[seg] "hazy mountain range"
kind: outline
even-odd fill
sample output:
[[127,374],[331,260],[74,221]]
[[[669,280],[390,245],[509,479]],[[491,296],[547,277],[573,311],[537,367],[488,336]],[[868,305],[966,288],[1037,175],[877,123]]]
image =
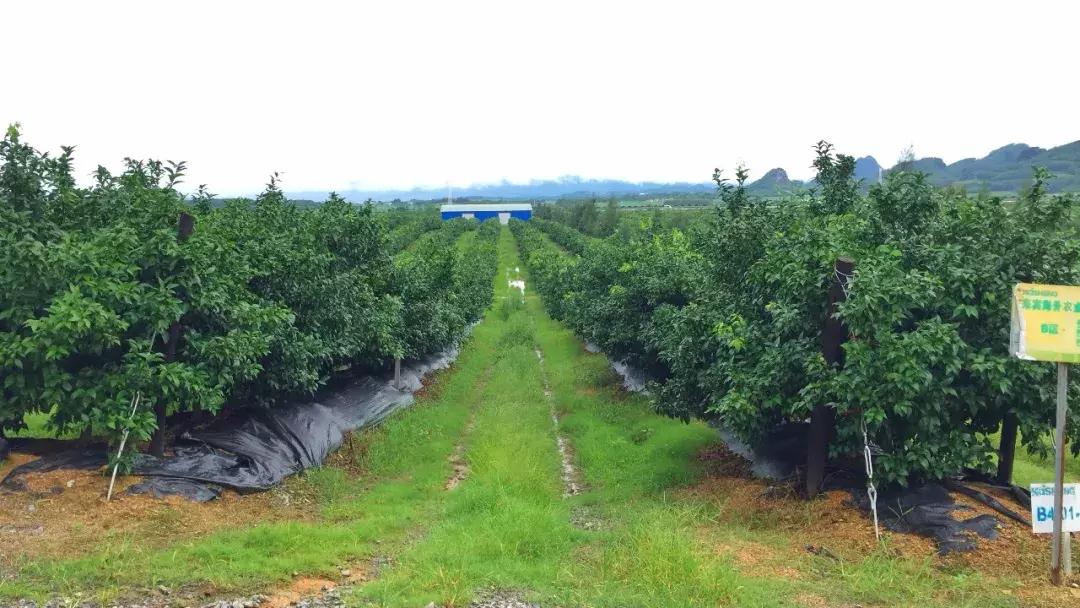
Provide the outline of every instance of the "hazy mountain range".
[[[783,168],[773,168],[759,179],[749,184],[748,188],[752,193],[765,196],[773,194],[780,194],[799,189],[813,186],[813,180],[807,181],[791,180]],[[878,182],[886,171],[873,156],[867,156],[856,159],[855,177],[867,185]]]
[[[506,181],[497,184],[477,185],[464,188],[453,188],[453,199],[475,198],[498,199],[538,199],[577,198],[593,196],[681,193],[698,193],[707,194],[715,191],[715,184],[682,182],[668,183],[649,182],[635,183],[625,181],[584,179],[576,176],[570,176],[552,180],[533,180],[524,184],[514,184]],[[436,200],[447,197],[447,188],[414,188],[406,190],[357,190],[353,189],[337,192],[350,201],[359,202],[369,199],[380,201]],[[290,199],[324,200],[328,193],[316,191],[287,192]]]
[[[1046,166],[1055,176],[1048,186],[1055,192],[1080,191],[1080,140],[1062,146],[1046,149],[1015,143],[998,148],[982,158],[967,158],[948,164],[938,157],[918,158],[909,164],[913,168],[927,173],[931,182],[938,186],[961,185],[970,191],[1017,192],[1030,183],[1033,166]],[[716,191],[713,182],[692,183],[688,182],[667,183],[585,179],[571,176],[553,180],[535,180],[525,184],[501,183],[454,189],[453,198],[518,199],[545,199],[617,196],[621,197],[672,194],[709,194]],[[407,190],[346,190],[338,193],[351,201],[436,200],[445,198],[448,192],[442,188],[416,188]],[[773,168],[748,186],[751,191],[760,195],[777,194],[811,186],[812,182],[791,180],[783,168]],[[856,159],[855,175],[867,184],[874,183],[884,174],[899,167],[884,169],[872,155]],[[329,192],[323,191],[288,192],[291,199],[324,200]]]
[[[1049,183],[1049,189],[1054,192],[1080,192],[1080,140],[1062,146],[1046,149],[1020,144],[1010,144],[997,149],[982,158],[967,158],[948,164],[938,157],[918,158],[907,164],[909,169],[921,171],[929,175],[929,181],[937,186],[955,185],[964,187],[970,192],[985,191],[996,192],[1018,192],[1031,182],[1033,166],[1047,167],[1055,177]],[[813,184],[789,179],[783,169],[773,169],[749,187],[757,194],[768,194],[788,191]],[[856,159],[855,176],[868,184],[876,182],[884,174],[900,168],[900,163],[886,170],[871,156]]]

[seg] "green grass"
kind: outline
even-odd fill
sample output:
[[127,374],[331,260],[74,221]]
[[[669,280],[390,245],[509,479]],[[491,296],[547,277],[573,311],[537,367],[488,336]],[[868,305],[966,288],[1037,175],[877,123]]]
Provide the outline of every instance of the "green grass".
[[[1052,450],[1050,450],[1050,456],[1044,457],[1025,448],[1019,436],[1017,442],[1017,448],[1014,460],[1013,482],[1019,486],[1027,488],[1033,483],[1052,483],[1054,479],[1054,463]],[[1080,482],[1080,457],[1072,455],[1070,451],[1066,456],[1065,477],[1066,484]],[[1046,439],[1046,444],[1050,445],[1049,435]]]
[[64,433],[57,433],[55,429],[51,428],[48,423],[51,414],[44,412],[31,412],[24,415],[25,428],[9,434],[9,436],[17,438],[49,438],[72,439],[80,434],[75,431],[71,431]]
[[[315,469],[289,483],[317,497],[317,521],[259,524],[157,547],[144,546],[138,539],[108,537],[81,557],[61,561],[23,560],[16,581],[0,581],[0,597],[43,597],[52,592],[88,591],[104,601],[140,587],[208,582],[225,591],[256,591],[286,581],[293,571],[325,575],[351,560],[387,555],[394,560],[373,582],[352,589],[346,598],[350,604],[387,606],[464,605],[489,588],[508,589],[549,606],[798,606],[808,594],[834,605],[1007,607],[1017,602],[1000,591],[1007,582],[983,578],[970,571],[942,571],[926,559],[901,558],[886,547],[858,559],[838,562],[809,555],[781,526],[727,509],[724,496],[707,500],[679,490],[704,476],[695,454],[717,441],[714,431],[699,423],[687,424],[655,415],[643,398],[620,394],[605,357],[585,352],[576,336],[547,316],[531,291],[524,305],[504,300],[505,269],[521,265],[511,234],[504,229],[499,242],[500,270],[496,277],[496,302],[475,330],[451,371],[444,373],[432,393],[378,427],[359,434],[356,467]],[[781,556],[798,577],[742,566],[717,544],[743,542]],[[556,431],[569,440],[586,492],[564,499]],[[453,490],[444,489],[452,468],[447,457],[461,444],[469,476]],[[583,514],[598,525],[588,529],[573,524]],[[560,415],[557,431],[551,417],[552,405]],[[545,376],[552,396],[545,396]]]

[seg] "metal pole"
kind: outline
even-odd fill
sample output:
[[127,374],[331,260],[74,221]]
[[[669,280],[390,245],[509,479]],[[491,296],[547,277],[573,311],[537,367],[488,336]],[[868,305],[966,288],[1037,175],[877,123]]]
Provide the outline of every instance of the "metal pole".
[[[114,465],[110,481],[108,488],[106,500],[111,502],[115,482],[118,472],[119,462],[126,444],[130,432],[130,428],[126,428],[124,432],[118,450],[116,463]],[[141,391],[136,394],[132,401],[133,404],[131,412],[132,418],[137,410],[141,397]]]
[[1065,454],[1065,438],[1067,405],[1068,373],[1067,363],[1058,362],[1058,371],[1057,404],[1055,442],[1055,470],[1054,493],[1053,527],[1051,561],[1051,582],[1055,585],[1063,585],[1063,559],[1068,551],[1064,548],[1063,521],[1063,506],[1064,498],[1063,493]]

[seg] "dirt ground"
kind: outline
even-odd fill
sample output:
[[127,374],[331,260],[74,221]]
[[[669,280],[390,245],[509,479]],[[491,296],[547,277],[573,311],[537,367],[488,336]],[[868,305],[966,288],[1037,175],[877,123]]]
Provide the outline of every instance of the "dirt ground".
[[[313,497],[298,495],[290,484],[269,492],[242,495],[226,490],[218,500],[200,504],[178,497],[161,500],[144,495],[127,495],[124,491],[142,478],[119,476],[112,501],[105,501],[109,478],[99,471],[58,470],[25,476],[27,491],[0,490],[0,543],[5,548],[0,554],[0,569],[7,570],[21,557],[42,558],[73,557],[81,552],[76,547],[92,548],[105,539],[131,537],[151,546],[168,544],[177,540],[201,536],[217,530],[245,526],[254,521],[303,520],[310,517],[311,510],[303,507],[313,502]],[[13,468],[36,457],[14,452],[9,459],[0,464],[0,479]]]
[[[789,565],[810,553],[848,560],[871,554],[878,546],[871,521],[853,505],[847,490],[833,490],[808,503],[795,494],[789,486],[777,486],[750,476],[745,462],[721,446],[700,454],[710,473],[706,478],[685,491],[698,498],[717,503],[720,518],[740,518],[752,526],[758,521],[762,527],[787,531],[791,540],[789,547],[780,548],[750,541],[712,538],[707,530],[702,532],[720,553],[731,555],[738,565],[778,576],[797,578],[803,574]],[[1080,605],[1080,573],[1074,575],[1063,588],[1049,584],[1049,541],[1046,536],[1033,534],[1030,529],[965,496],[953,493],[957,502],[972,509],[957,512],[956,517],[965,519],[983,514],[994,516],[1000,523],[996,540],[979,539],[976,551],[940,555],[933,540],[922,536],[885,531],[888,550],[900,556],[928,559],[943,569],[972,569],[992,577],[1019,581],[1016,590],[1003,589],[1003,593],[1015,593],[1023,606],[1047,606]],[[1027,512],[1002,493],[989,487],[972,484],[1023,515]],[[808,598],[806,604],[813,607],[820,598]],[[1080,547],[1074,540],[1074,550]]]
[[[303,494],[303,485],[287,483],[273,491],[243,495],[225,490],[220,499],[201,504],[175,497],[162,500],[123,493],[140,478],[120,477],[113,501],[105,502],[108,479],[102,472],[61,470],[26,476],[27,491],[0,491],[0,577],[13,576],[12,569],[19,559],[73,557],[106,539],[131,537],[158,546],[256,522],[310,519],[316,497]],[[745,569],[790,579],[807,575],[796,567],[810,552],[843,560],[856,559],[878,548],[869,520],[851,504],[847,491],[832,491],[807,504],[789,488],[749,477],[745,462],[720,447],[700,454],[710,474],[684,491],[689,496],[716,504],[719,518],[739,519],[746,527],[785,531],[791,541],[787,546],[717,536],[715,529],[701,529],[702,539]],[[1069,587],[1055,588],[1047,583],[1048,541],[1025,527],[962,495],[956,500],[972,509],[960,516],[995,515],[1001,523],[997,541],[980,540],[977,551],[940,556],[931,538],[888,532],[887,548],[901,556],[930,559],[941,568],[971,568],[993,577],[1019,581],[1015,589],[1003,588],[1003,593],[1015,593],[1023,606],[1062,606],[1080,602],[1080,576],[1074,576]],[[274,606],[284,606],[334,583],[328,580],[300,578],[287,588],[267,592]],[[0,465],[0,479],[12,468],[35,458],[18,452]],[[821,597],[806,595],[805,606],[828,605]],[[356,577],[366,578],[365,568],[356,568]]]

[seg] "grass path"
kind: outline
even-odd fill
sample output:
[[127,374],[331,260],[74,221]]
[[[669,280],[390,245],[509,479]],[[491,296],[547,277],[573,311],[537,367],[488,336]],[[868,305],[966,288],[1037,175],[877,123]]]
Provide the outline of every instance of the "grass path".
[[[491,375],[479,391],[473,428],[463,456],[471,472],[454,490],[444,494],[431,519],[381,578],[353,592],[352,602],[384,606],[465,605],[479,595],[494,593],[522,598],[548,606],[808,606],[853,604],[981,606],[1012,605],[997,589],[979,591],[985,581],[971,572],[942,573],[923,560],[900,559],[883,550],[855,562],[832,563],[827,559],[801,555],[782,567],[769,557],[781,547],[790,552],[792,543],[783,530],[726,512],[715,500],[697,499],[682,489],[704,476],[696,454],[717,441],[714,432],[700,424],[685,424],[654,415],[641,398],[622,395],[604,357],[587,353],[574,335],[547,316],[534,294],[521,306],[498,300],[506,286],[498,286],[496,306],[477,330],[471,349],[490,349]],[[558,438],[563,437],[585,491],[567,496]],[[500,243],[500,280],[508,267],[521,266],[511,235],[504,230]],[[728,548],[743,546],[759,552],[755,568],[737,562]]]
[[[368,582],[350,588],[345,599],[353,606],[465,606],[478,597],[494,593],[552,606],[641,607],[696,606],[1013,606],[1016,598],[1001,592],[1007,581],[986,579],[967,569],[942,570],[923,558],[900,557],[886,548],[843,562],[806,554],[800,542],[769,516],[738,511],[723,493],[690,491],[707,477],[697,454],[717,442],[716,434],[704,425],[683,423],[654,415],[643,398],[622,394],[604,356],[587,353],[578,338],[545,314],[541,303],[531,292],[523,305],[504,298],[506,269],[522,266],[511,233],[501,231],[495,303],[473,333],[452,369],[444,372],[414,406],[360,435],[326,466],[290,481],[285,490],[316,497],[310,520],[264,523],[161,546],[144,545],[131,538],[109,538],[79,557],[65,560],[27,560],[16,581],[0,581],[0,597],[91,590],[103,600],[153,585],[213,584],[219,591],[255,591],[287,584],[294,572],[310,575],[335,574],[341,568],[385,556],[390,564]],[[568,497],[560,437],[582,491]]]

